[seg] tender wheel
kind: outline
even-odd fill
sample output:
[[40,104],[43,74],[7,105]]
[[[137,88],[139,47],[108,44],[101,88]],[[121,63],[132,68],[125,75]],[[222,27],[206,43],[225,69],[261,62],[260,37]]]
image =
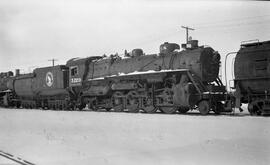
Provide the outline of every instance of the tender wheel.
[[132,91],[128,93],[127,98],[127,103],[126,108],[127,108],[129,112],[135,113],[139,112],[139,106],[138,93],[134,91]]
[[200,101],[198,106],[200,114],[205,115],[207,115],[208,114],[210,110],[210,106],[208,101],[204,100],[203,100],[201,101]]
[[168,114],[172,114],[176,112],[177,108],[178,107],[160,107],[160,110],[165,113]]
[[181,107],[178,109],[179,113],[184,114],[188,112],[189,111],[189,107]]

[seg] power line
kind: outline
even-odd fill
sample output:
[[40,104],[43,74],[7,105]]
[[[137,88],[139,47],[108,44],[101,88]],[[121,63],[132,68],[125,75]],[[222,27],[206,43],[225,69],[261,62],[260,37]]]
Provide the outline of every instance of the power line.
[[226,22],[229,22],[242,21],[256,19],[262,17],[269,17],[270,15],[268,14],[269,15],[264,15],[249,17],[245,17],[234,19],[228,19],[216,21],[206,22],[204,23],[194,24],[194,26],[199,27],[209,26]]
[[242,27],[245,26],[257,26],[263,24],[269,24],[270,22],[270,21],[263,20],[265,21],[248,22],[241,22],[226,24],[222,24],[202,27],[198,27],[198,28],[203,29],[211,29],[209,28],[213,29],[224,28],[228,29],[229,27],[229,29],[234,28],[241,28],[242,25]]

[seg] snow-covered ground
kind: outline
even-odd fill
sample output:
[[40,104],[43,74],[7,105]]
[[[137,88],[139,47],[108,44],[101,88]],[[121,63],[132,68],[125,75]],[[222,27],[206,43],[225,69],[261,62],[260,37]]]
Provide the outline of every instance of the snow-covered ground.
[[270,165],[270,117],[253,117],[246,115],[227,116],[223,115],[219,116],[201,116],[197,114],[185,115],[173,114],[175,115],[155,114],[138,114],[107,112],[73,112],[30,110],[0,109],[0,150],[7,152],[39,165],[87,165],[91,164],[96,165],[104,165],[108,164],[119,165],[125,165],[129,164],[136,165],[180,165],[237,165],[241,164],[246,165]]

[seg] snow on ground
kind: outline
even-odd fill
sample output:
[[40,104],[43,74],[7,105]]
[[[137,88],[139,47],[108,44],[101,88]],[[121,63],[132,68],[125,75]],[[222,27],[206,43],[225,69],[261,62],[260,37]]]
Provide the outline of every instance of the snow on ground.
[[197,114],[185,115],[173,114],[175,115],[155,114],[138,114],[107,112],[74,112],[30,110],[0,109],[0,150],[7,152],[39,165],[87,165],[91,164],[96,165],[124,165],[128,164],[137,165],[172,165],[176,164],[189,165],[237,165],[241,164],[248,165],[270,165],[270,117],[252,117],[247,115],[227,116],[223,115],[219,116],[201,116]]

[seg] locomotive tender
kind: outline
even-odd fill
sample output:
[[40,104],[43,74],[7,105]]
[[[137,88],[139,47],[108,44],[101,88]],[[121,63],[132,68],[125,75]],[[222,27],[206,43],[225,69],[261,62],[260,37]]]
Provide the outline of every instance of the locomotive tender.
[[148,113],[153,113],[159,110],[165,113],[173,113],[177,111],[181,113],[185,113],[191,109],[198,109],[201,114],[208,114],[211,110],[217,113],[224,111],[231,111],[231,104],[229,96],[226,91],[224,86],[219,78],[220,54],[210,47],[198,46],[198,40],[191,40],[186,43],[181,45],[185,50],[177,51],[180,47],[178,44],[166,42],[160,46],[160,53],[156,54],[145,55],[141,49],[135,49],[130,53],[125,53],[125,57],[121,57],[116,54],[108,57],[95,56],[84,58],[74,58],[67,61],[66,65],[62,65],[35,69],[32,74],[11,76],[8,82],[8,91],[2,90],[0,99],[3,105],[8,106],[14,106],[28,108],[61,109],[82,109],[86,107],[94,111],[100,109],[119,111],[138,112],[142,110]]

